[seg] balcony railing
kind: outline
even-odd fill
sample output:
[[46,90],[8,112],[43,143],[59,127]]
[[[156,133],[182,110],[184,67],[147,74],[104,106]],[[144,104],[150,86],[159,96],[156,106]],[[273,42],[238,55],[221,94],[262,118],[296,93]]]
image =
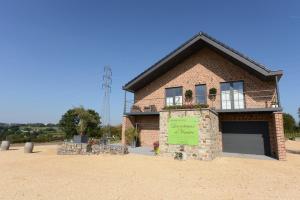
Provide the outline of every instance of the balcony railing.
[[197,103],[198,96],[195,96],[191,99],[187,99],[182,96],[181,99],[173,104],[167,104],[166,98],[147,98],[132,100],[125,99],[124,106],[124,113],[135,113],[146,114],[157,113],[164,109],[184,109],[191,108],[208,107],[217,110],[227,110],[260,109],[265,109],[276,108],[280,107],[276,92],[276,90],[259,90],[255,91],[248,91],[243,93],[237,98],[238,95],[232,94],[219,93],[214,96],[207,95],[203,98],[203,96],[199,99],[205,99],[205,102]]

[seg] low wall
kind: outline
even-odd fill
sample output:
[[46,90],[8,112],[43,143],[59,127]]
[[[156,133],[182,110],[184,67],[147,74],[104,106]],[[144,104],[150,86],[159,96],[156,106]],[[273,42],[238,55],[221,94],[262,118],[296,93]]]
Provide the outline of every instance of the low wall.
[[[165,156],[169,156],[174,157],[176,153],[182,151],[186,153],[187,159],[211,160],[220,155],[222,151],[222,137],[221,133],[219,129],[219,122],[217,113],[209,109],[203,109],[199,110],[178,110],[160,111],[160,131],[159,135],[160,151],[160,155]],[[168,144],[168,120],[172,117],[187,117],[197,117],[199,120],[198,124],[199,128],[199,144],[194,146],[186,145]]]
[[86,143],[77,143],[69,142],[65,142],[58,148],[57,153],[59,155],[87,155],[96,154],[96,155],[105,153],[114,154],[122,154],[120,155],[126,154],[128,153],[128,149],[126,145],[114,144],[106,144],[108,145],[100,144],[96,144],[90,145]]

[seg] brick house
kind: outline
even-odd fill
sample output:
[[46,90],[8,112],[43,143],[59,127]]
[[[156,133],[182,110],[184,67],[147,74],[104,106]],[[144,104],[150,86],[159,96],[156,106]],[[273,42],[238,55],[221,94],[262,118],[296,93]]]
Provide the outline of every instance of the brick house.
[[[278,83],[283,73],[282,71],[272,71],[204,33],[199,33],[123,86],[125,93],[125,101],[122,128],[122,142],[125,143],[125,129],[132,127],[138,128],[140,146],[151,146],[156,141],[160,141],[161,154],[172,154],[183,146],[168,144],[168,132],[167,125],[169,117],[194,116],[199,117],[199,144],[196,148],[185,145],[185,149],[190,157],[206,160],[212,159],[224,152],[255,154],[262,154],[276,158],[280,160],[285,160],[285,150],[282,115],[279,94]],[[185,95],[187,90],[192,90],[192,98],[187,99]],[[210,95],[209,92],[212,88],[216,88],[216,95]],[[133,100],[129,100],[128,93],[133,93]],[[196,105],[202,105],[200,110]]]

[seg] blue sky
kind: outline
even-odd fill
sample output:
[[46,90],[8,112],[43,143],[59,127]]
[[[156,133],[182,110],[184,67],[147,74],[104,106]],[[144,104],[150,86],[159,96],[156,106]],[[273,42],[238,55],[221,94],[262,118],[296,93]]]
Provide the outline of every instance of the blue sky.
[[188,1],[140,1],[111,1],[45,0],[11,1],[0,0],[0,122],[57,122],[65,111],[74,106],[82,105],[100,112],[102,99],[101,80],[103,66],[109,64],[113,71],[113,81],[111,99],[111,116],[113,124],[121,123],[124,95],[121,88],[125,83],[198,32],[203,31],[274,70],[280,69],[284,70],[284,75],[280,83],[281,100],[285,111],[290,113],[297,117],[297,109],[300,105],[300,11],[300,1]]

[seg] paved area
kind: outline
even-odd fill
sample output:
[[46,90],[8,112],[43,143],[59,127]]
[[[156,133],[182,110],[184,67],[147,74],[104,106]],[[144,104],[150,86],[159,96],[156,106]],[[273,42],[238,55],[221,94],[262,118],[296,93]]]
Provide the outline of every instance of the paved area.
[[133,147],[128,147],[129,153],[136,154],[151,156],[154,156],[154,153],[152,148],[148,147],[139,147],[131,148]]
[[232,153],[227,152],[223,152],[222,155],[224,157],[230,157],[245,158],[255,159],[264,160],[275,160],[275,159],[264,155],[260,155],[248,154]]

